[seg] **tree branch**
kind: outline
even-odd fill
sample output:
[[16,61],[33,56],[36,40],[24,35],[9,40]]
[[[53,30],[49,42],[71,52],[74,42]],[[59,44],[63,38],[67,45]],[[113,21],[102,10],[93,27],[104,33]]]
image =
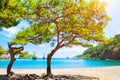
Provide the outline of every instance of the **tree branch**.
[[56,21],[55,24],[56,22],[57,34],[57,44],[59,44],[59,41],[60,37],[59,39],[60,35],[60,32],[58,27],[58,23]]
[[68,45],[72,42],[73,42],[76,37],[77,36],[74,36],[71,41],[70,41],[66,43],[62,43],[64,44],[60,45],[60,49],[61,48]]
[[28,39],[29,41],[30,39],[30,41],[40,37],[42,36],[39,34],[35,36],[33,36],[33,37]]
[[[16,53],[24,50],[24,47],[23,46],[19,47],[13,47],[11,46],[15,44],[13,43],[9,43],[8,41],[8,45],[10,53],[12,52],[14,54],[16,54]],[[15,50],[15,53],[14,52]]]

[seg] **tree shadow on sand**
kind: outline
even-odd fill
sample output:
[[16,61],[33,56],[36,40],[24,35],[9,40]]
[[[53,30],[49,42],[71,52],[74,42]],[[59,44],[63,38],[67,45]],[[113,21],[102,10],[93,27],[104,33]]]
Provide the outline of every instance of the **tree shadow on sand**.
[[0,80],[99,80],[99,78],[95,77],[86,76],[78,75],[53,75],[52,77],[45,79],[43,79],[43,75],[40,76],[35,74],[13,74],[12,76],[2,75],[0,75]]

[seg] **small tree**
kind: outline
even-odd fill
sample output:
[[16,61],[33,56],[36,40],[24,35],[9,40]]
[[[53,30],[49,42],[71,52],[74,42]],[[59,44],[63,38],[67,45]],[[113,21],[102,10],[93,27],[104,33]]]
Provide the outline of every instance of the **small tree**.
[[12,75],[11,70],[13,64],[16,59],[15,60],[15,55],[21,53],[19,52],[23,51],[24,47],[23,49],[23,46],[19,47],[12,47],[15,45],[12,43],[8,43],[8,45],[9,51],[8,51],[10,54],[10,62],[7,68],[7,75]]
[[4,49],[3,48],[0,44],[0,55],[1,55],[7,51]]
[[[34,8],[32,10],[32,15],[33,13],[35,17],[30,18],[26,18],[31,22],[32,26],[18,33],[16,39],[12,40],[18,43],[25,43],[30,42],[34,44],[40,44],[44,42],[48,42],[52,44],[52,46],[55,46],[51,52],[47,55],[47,76],[51,75],[51,59],[56,52],[57,51],[61,48],[64,47],[68,47],[73,45],[90,46],[91,46],[91,41],[102,42],[104,42],[106,38],[105,39],[103,28],[104,30],[104,28],[110,19],[110,17],[106,14],[105,7],[106,6],[104,2],[100,2],[99,0],[75,0],[63,0],[65,1],[59,0],[50,0],[42,2],[41,3],[40,5],[39,3],[35,6],[34,4]],[[22,39],[21,41],[19,40]],[[37,9],[34,9],[35,8]]]

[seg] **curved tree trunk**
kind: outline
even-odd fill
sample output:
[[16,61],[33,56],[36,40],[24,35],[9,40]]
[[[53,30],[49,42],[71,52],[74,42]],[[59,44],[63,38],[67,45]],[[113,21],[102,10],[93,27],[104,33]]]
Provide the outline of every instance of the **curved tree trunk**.
[[10,62],[7,68],[7,75],[10,75],[11,73],[11,69],[13,64],[15,60],[14,56],[14,54],[11,58]]
[[8,45],[10,56],[10,62],[7,68],[7,75],[10,75],[11,73],[11,69],[13,64],[15,60],[14,58],[14,54],[12,48],[12,44],[10,43],[8,43]]
[[24,47],[23,49],[23,46],[19,47],[13,47],[11,46],[15,44],[11,43],[8,42],[9,51],[10,55],[10,62],[7,68],[7,74],[8,76],[11,75],[11,69],[13,64],[16,59],[15,60],[14,56],[21,51],[23,51]]
[[59,48],[59,46],[56,46],[55,49],[52,50],[50,54],[47,55],[47,75],[45,75],[50,77],[52,72],[51,71],[51,59],[52,57]]

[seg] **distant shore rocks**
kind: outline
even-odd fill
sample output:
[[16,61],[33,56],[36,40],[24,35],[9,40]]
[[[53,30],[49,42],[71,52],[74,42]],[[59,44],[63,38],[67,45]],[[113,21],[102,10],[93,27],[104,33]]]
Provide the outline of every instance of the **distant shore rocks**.
[[120,60],[120,47],[116,47],[111,49],[107,51],[106,51],[103,53],[102,53],[100,58],[102,59],[109,60]]
[[0,55],[0,59],[6,59],[10,58],[8,54],[6,53],[2,53],[4,54]]

